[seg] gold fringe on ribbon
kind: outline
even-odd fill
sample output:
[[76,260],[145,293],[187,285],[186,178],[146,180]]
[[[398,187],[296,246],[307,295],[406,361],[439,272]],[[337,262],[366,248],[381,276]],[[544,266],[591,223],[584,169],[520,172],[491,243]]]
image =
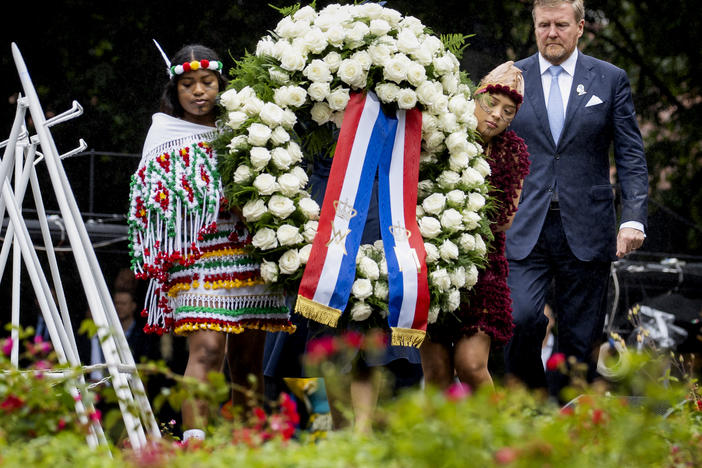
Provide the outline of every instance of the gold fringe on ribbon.
[[336,327],[342,312],[343,311],[316,302],[310,299],[300,295],[298,295],[295,307],[295,312],[307,318],[332,327]]
[[403,328],[391,328],[391,344],[397,346],[409,346],[419,348],[423,342],[426,332],[422,330]]

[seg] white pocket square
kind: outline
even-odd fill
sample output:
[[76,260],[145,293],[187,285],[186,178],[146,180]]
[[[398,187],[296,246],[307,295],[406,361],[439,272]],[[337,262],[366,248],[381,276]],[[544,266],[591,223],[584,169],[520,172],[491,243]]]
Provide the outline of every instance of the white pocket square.
[[588,107],[600,104],[603,102],[598,96],[594,95],[589,99],[585,107]]

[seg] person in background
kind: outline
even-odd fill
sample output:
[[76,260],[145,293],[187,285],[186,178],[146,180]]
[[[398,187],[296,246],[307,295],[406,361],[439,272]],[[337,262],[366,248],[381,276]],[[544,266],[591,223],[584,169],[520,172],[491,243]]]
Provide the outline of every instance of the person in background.
[[500,65],[483,78],[474,94],[477,130],[484,146],[491,171],[489,180],[493,188],[490,194],[497,202],[497,209],[490,218],[494,240],[489,250],[487,267],[479,274],[478,281],[469,294],[468,301],[463,303],[455,314],[442,314],[436,323],[428,325],[427,336],[420,350],[426,383],[442,389],[448,388],[456,378],[474,388],[494,384],[488,367],[491,345],[503,345],[511,337],[513,326],[510,294],[506,281],[508,270],[504,252],[505,231],[509,229],[516,211],[523,181],[529,166],[527,148],[521,138],[507,128],[516,116],[522,102],[524,87],[521,71],[510,61]]
[[[620,68],[584,54],[576,48],[583,33],[585,8],[582,0],[534,0],[532,12],[538,53],[515,63],[523,72],[525,83],[524,103],[511,128],[528,144],[531,164],[530,172],[525,180],[518,211],[506,236],[506,252],[510,271],[508,282],[514,303],[515,333],[505,349],[506,372],[532,388],[546,388],[546,378],[540,356],[548,320],[543,311],[547,293],[553,279],[557,335],[554,351],[588,364],[590,380],[595,377],[596,344],[602,338],[610,262],[639,248],[643,244],[647,215],[648,171],[627,74]],[[613,191],[610,181],[610,150],[612,146],[621,192],[621,207],[618,230]],[[564,375],[550,392],[556,396],[567,382]]]

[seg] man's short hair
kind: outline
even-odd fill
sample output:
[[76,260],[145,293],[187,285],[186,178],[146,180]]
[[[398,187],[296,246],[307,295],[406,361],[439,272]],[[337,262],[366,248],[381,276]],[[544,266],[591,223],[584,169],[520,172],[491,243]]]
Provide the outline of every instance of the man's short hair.
[[535,7],[554,7],[558,6],[562,3],[570,4],[573,8],[576,22],[583,20],[585,15],[584,0],[534,0],[533,4],[532,13],[533,18],[535,19]]

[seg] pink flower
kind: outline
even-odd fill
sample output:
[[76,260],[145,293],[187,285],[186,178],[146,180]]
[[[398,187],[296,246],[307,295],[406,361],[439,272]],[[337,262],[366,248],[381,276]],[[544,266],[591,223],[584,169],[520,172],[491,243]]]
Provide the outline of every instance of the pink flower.
[[59,420],[57,426],[59,431],[60,431],[66,428],[67,424],[65,420],[62,418],[60,419]]
[[6,338],[3,343],[2,346],[2,351],[6,356],[10,356],[12,350],[13,342],[12,338]]
[[89,415],[89,416],[91,420],[96,422],[100,422],[102,418],[102,415],[100,410],[97,409]]
[[566,356],[562,353],[554,353],[547,361],[546,365],[546,369],[550,371],[554,371],[559,369],[566,361]]
[[462,382],[458,382],[451,385],[444,391],[444,394],[448,400],[455,401],[459,401],[464,399],[471,394],[471,390],[470,386]]
[[4,399],[0,405],[0,410],[5,411],[3,412],[9,413],[20,408],[24,405],[24,401],[20,398],[14,395],[10,395]]
[[360,349],[363,343],[364,338],[362,334],[356,331],[349,331],[343,335],[343,340],[348,346],[356,349]]
[[496,464],[509,464],[513,462],[517,459],[518,455],[517,450],[511,447],[502,447],[495,452],[494,457]]

